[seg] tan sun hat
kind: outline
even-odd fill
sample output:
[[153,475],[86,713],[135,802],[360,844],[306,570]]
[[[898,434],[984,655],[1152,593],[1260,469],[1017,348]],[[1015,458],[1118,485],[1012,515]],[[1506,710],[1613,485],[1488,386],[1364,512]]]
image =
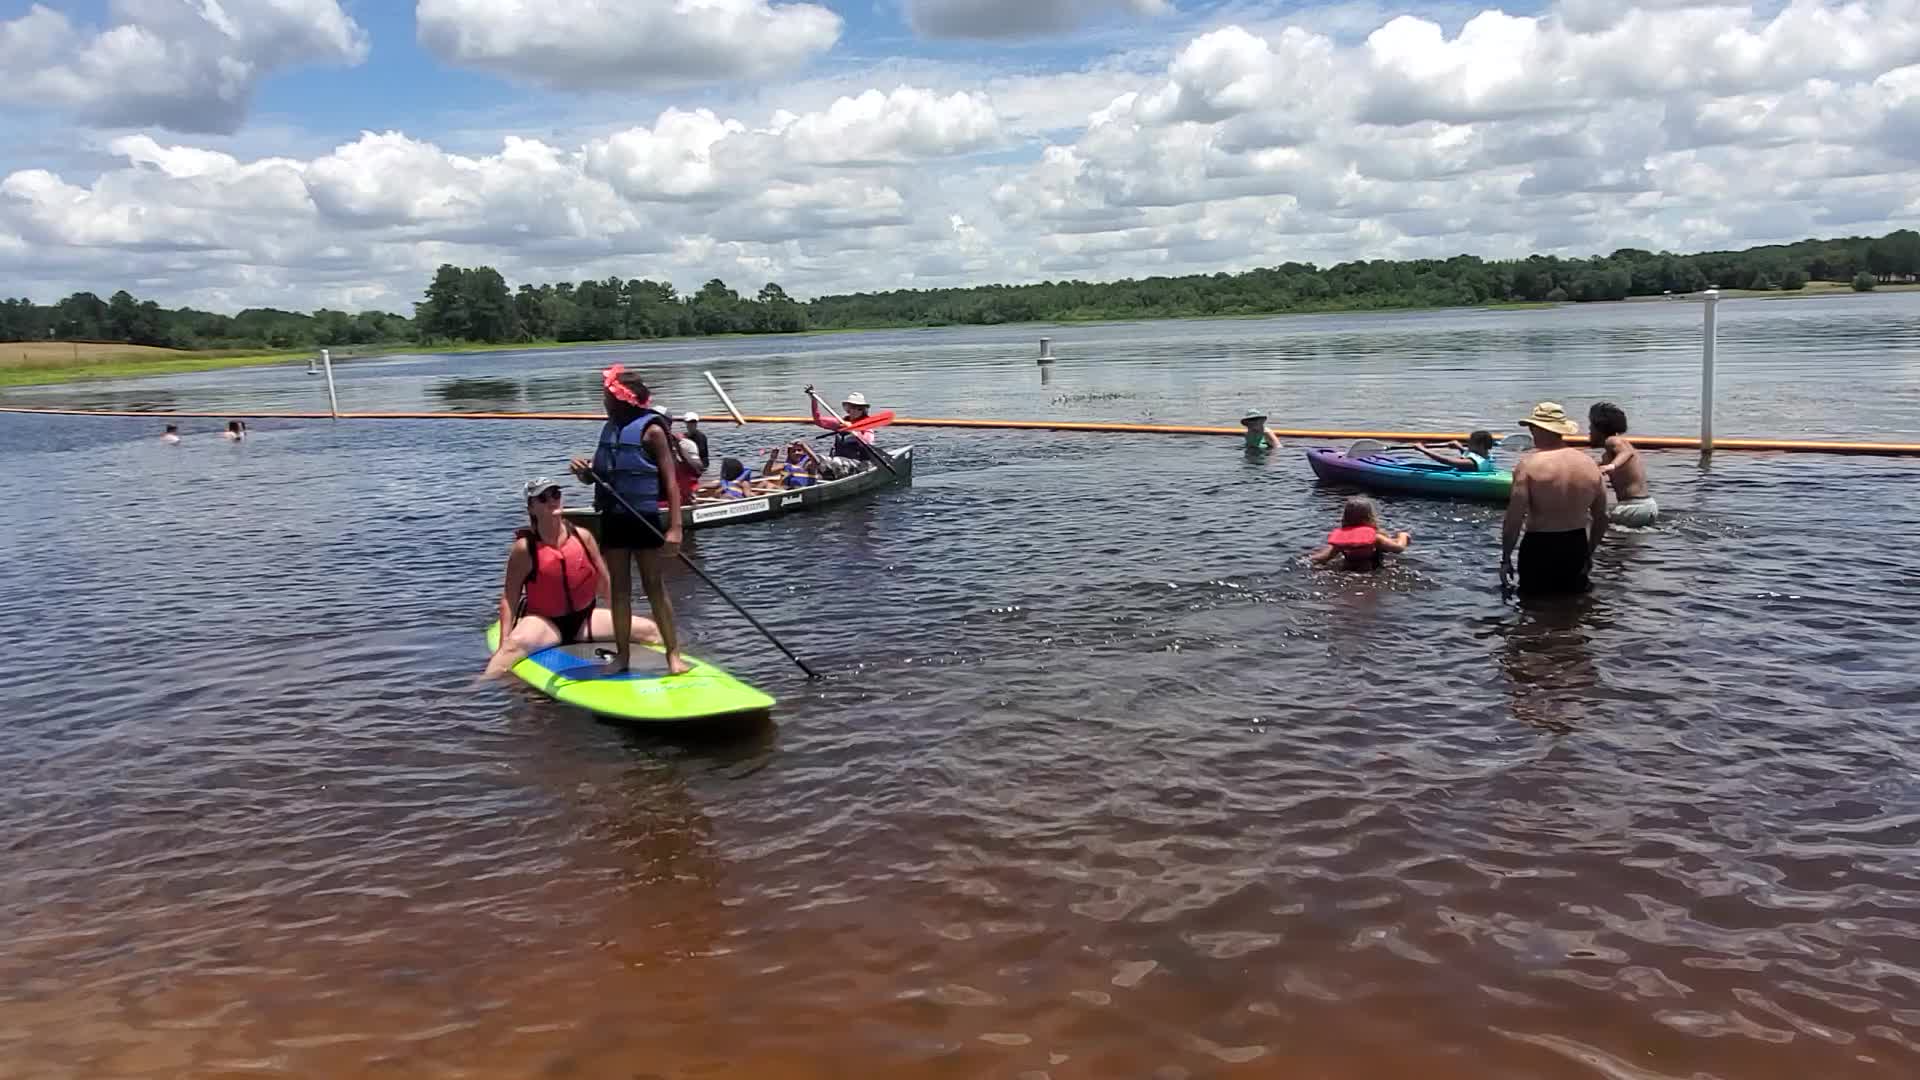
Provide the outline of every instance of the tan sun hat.
[[1578,434],[1578,424],[1569,418],[1560,404],[1552,402],[1541,402],[1535,406],[1530,416],[1519,421],[1520,425],[1548,431],[1564,436]]
[[859,406],[864,407],[870,405],[867,399],[862,392],[853,392],[848,394],[843,401],[842,405]]

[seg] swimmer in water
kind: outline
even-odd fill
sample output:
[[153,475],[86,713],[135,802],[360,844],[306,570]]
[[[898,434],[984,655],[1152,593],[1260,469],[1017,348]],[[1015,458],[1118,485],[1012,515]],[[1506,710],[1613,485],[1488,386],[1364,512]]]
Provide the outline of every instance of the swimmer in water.
[[166,444],[176,444],[181,441],[176,424],[167,424],[160,441]]
[[1340,557],[1346,569],[1370,569],[1378,565],[1381,553],[1402,553],[1410,546],[1411,534],[1406,531],[1390,534],[1380,528],[1374,503],[1366,497],[1354,497],[1347,500],[1343,509],[1341,526],[1328,535],[1326,543],[1308,556],[1310,563],[1321,566]]
[[1242,418],[1241,422],[1245,428],[1243,436],[1243,448],[1246,453],[1262,453],[1280,446],[1280,437],[1265,428],[1267,417],[1265,413],[1256,409],[1248,411]]
[[223,435],[228,441],[239,442],[245,438],[246,427],[243,421],[230,420]]
[[1615,524],[1640,528],[1652,526],[1658,521],[1658,505],[1649,492],[1644,461],[1636,448],[1625,436],[1628,429],[1627,416],[1621,408],[1611,402],[1600,402],[1589,408],[1590,443],[1603,448],[1600,471],[1611,485],[1616,495],[1616,501],[1609,512],[1610,521]]

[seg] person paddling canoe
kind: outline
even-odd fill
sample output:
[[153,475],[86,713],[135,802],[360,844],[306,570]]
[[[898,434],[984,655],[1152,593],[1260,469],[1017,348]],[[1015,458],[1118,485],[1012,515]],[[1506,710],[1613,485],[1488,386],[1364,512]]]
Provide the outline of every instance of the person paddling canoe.
[[842,404],[846,415],[844,419],[823,412],[813,384],[804,387],[809,399],[812,418],[816,425],[836,433],[825,465],[834,476],[846,475],[872,465],[876,452],[876,431],[872,428],[849,431],[871,415],[869,402],[861,392],[849,393]]

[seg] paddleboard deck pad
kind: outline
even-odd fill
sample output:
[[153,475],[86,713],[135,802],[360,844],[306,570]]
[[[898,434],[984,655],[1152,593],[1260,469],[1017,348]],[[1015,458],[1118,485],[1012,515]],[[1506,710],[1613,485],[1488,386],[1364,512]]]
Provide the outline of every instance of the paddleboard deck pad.
[[[713,665],[683,654],[693,670],[679,676],[668,676],[662,662],[643,655],[646,650],[665,656],[660,646],[634,645],[634,669],[617,676],[602,676],[605,667],[595,650],[613,648],[610,642],[583,642],[537,651],[516,664],[512,670],[524,682],[557,701],[605,716],[633,722],[674,723],[770,712],[776,700]],[[498,649],[499,625],[497,620],[486,629],[488,650]]]

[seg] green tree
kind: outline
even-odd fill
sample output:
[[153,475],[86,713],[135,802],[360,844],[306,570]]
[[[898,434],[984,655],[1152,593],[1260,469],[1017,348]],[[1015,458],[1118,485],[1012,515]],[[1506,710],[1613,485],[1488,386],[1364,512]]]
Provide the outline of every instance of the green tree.
[[1866,292],[1873,291],[1877,285],[1877,281],[1874,275],[1866,271],[1861,271],[1855,275],[1852,281],[1852,290],[1858,292]]
[[1797,268],[1790,268],[1783,273],[1779,283],[1780,289],[1787,291],[1798,291],[1804,289],[1808,279],[1806,272]]

